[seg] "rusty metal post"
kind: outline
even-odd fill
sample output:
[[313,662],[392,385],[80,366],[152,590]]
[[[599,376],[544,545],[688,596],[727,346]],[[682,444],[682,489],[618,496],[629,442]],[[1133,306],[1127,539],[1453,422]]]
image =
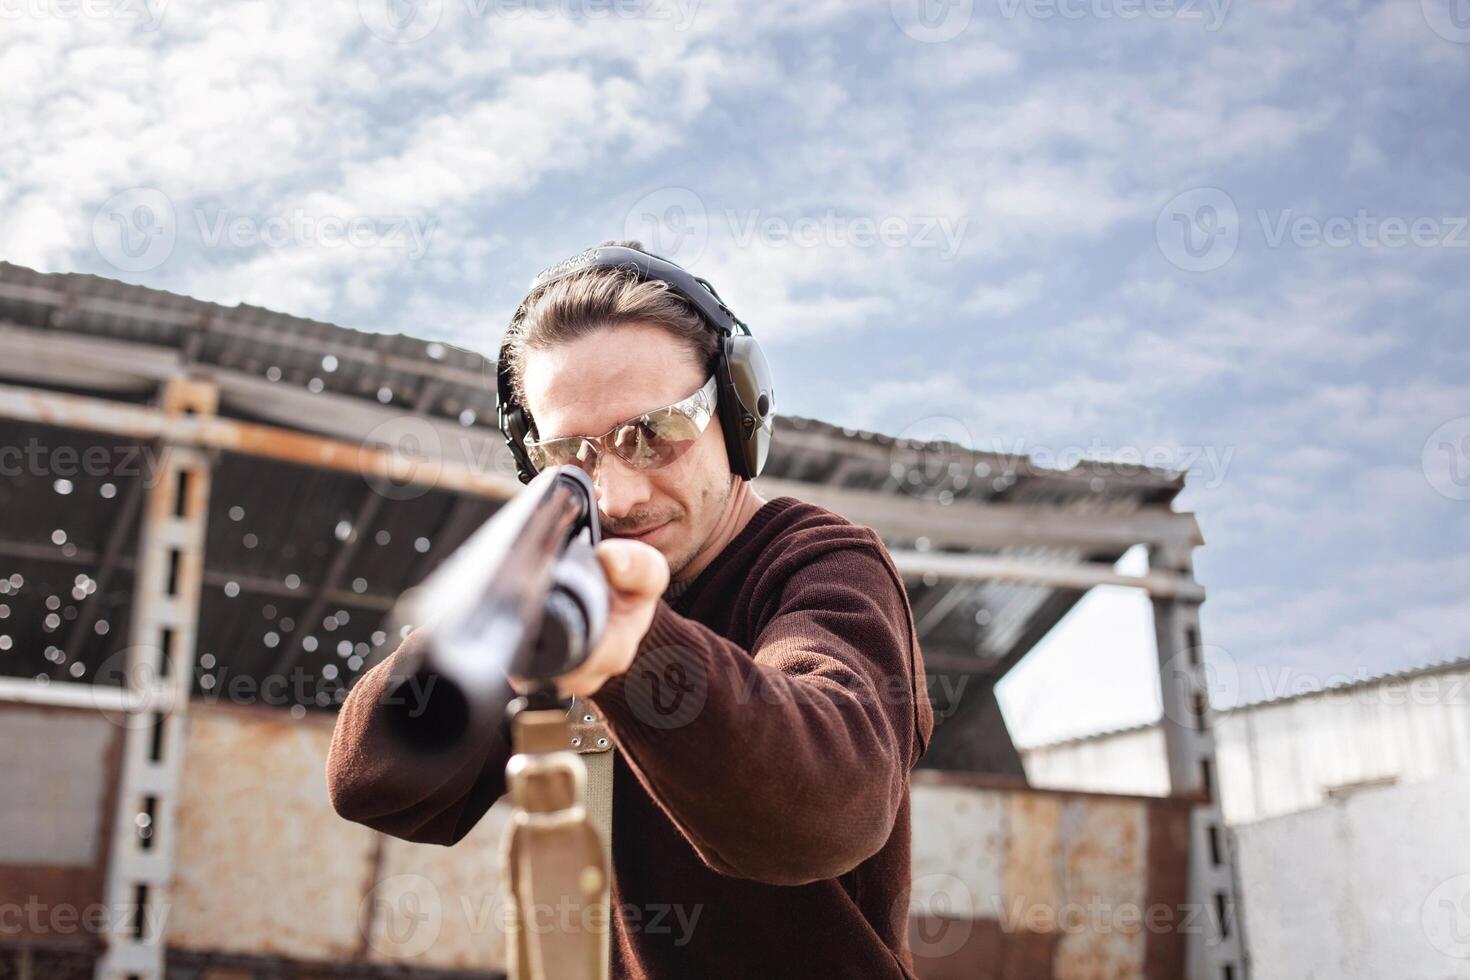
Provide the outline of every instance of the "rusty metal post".
[[[1199,924],[1186,934],[1186,980],[1245,980],[1248,976],[1241,931],[1231,843],[1225,827],[1219,792],[1209,670],[1218,668],[1207,663],[1201,640],[1199,609],[1202,599],[1186,590],[1174,595],[1153,595],[1152,602],[1160,675],[1163,732],[1172,795],[1200,798],[1191,813],[1188,877],[1188,900],[1192,913],[1185,921]],[[1192,559],[1188,549],[1150,548],[1150,567],[1168,571],[1193,585]]]
[[[202,449],[161,441],[157,484],[147,488],[139,540],[127,663],[124,747],[104,899],[112,913],[105,949],[97,961],[96,980],[161,980],[165,975],[165,935],[173,865],[178,787],[184,755],[187,709],[192,688],[211,471],[209,455]],[[173,418],[213,416],[218,392],[210,383],[178,378],[164,387],[162,412]]]
[[513,980],[604,980],[609,975],[610,937],[610,878],[607,848],[586,809],[586,769],[578,754],[567,749],[573,738],[564,707],[519,707],[512,720],[515,753],[507,766],[508,792],[514,808],[504,847],[504,886],[513,915],[508,944],[508,976]]

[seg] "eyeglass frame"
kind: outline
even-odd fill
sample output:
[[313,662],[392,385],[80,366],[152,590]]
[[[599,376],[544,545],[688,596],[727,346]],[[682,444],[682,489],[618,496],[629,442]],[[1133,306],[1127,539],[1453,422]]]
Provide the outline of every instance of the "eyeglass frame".
[[[682,457],[687,449],[659,463],[642,465],[631,461],[615,450],[608,441],[613,434],[624,427],[659,412],[676,411],[688,418],[694,425],[698,436],[702,436],[717,415],[718,375],[712,373],[706,382],[688,396],[666,405],[650,409],[616,423],[603,433],[597,436],[575,435],[539,440],[536,433],[529,434],[522,440],[529,458],[540,448],[558,442],[577,440],[593,447],[595,464],[587,473],[594,478],[598,472],[603,455],[609,452],[632,469],[646,471],[661,469]],[[538,471],[546,467],[538,465]],[[577,458],[582,459],[579,451]]]

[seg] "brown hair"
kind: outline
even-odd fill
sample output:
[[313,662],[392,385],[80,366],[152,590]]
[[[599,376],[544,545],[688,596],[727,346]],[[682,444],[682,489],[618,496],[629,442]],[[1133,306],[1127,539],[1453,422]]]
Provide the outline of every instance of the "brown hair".
[[[634,323],[648,323],[666,330],[685,344],[701,366],[712,370],[720,339],[691,306],[661,280],[641,280],[632,269],[593,269],[552,281],[531,291],[521,305],[522,313],[507,330],[503,354],[511,374],[514,398],[525,406],[524,378],[526,353],[531,350],[546,350],[556,345],[581,338],[597,330]],[[622,246],[646,251],[639,241],[606,241],[597,246]]]

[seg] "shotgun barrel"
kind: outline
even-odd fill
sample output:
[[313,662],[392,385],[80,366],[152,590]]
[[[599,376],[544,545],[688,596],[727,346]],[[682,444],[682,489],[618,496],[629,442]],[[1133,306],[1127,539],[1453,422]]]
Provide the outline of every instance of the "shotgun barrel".
[[394,713],[395,728],[406,743],[427,750],[440,750],[461,740],[469,730],[500,722],[505,712],[509,675],[542,687],[579,665],[596,645],[606,621],[609,597],[607,583],[593,549],[599,540],[595,489],[586,472],[564,465],[543,471],[499,510],[419,586],[401,596],[394,617],[426,631],[417,662],[406,667],[422,698],[402,698],[404,709]]

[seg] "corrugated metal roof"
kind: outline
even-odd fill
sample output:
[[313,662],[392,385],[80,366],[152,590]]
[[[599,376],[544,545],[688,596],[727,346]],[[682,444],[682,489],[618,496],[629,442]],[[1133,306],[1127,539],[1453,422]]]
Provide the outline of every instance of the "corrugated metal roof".
[[[1215,709],[1216,714],[1222,717],[1263,708],[1329,695],[1338,695],[1440,674],[1470,669],[1470,654],[1397,669],[1387,670],[1357,678],[1342,680],[1286,694],[1273,695]],[[1021,747],[1023,752],[1039,751],[1108,740],[1119,736],[1150,731],[1159,727],[1160,722],[1156,720],[1112,728],[1077,736]]]

